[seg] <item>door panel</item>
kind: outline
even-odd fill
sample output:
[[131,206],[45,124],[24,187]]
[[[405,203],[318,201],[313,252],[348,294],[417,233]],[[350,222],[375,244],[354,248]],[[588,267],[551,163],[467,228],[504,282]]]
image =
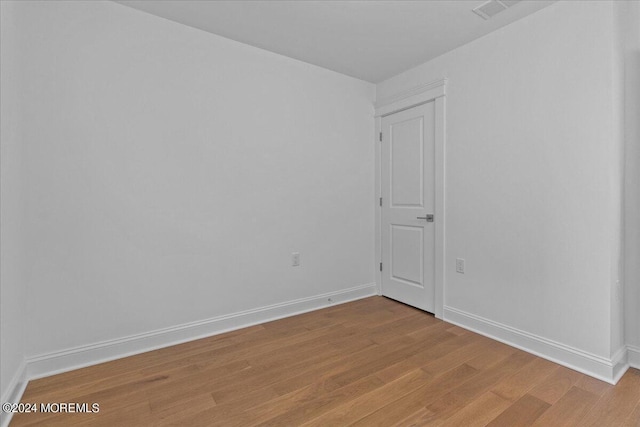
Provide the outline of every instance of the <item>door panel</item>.
[[393,280],[401,281],[414,286],[423,287],[423,227],[410,227],[392,224],[390,237],[391,243],[391,276]]
[[423,118],[419,117],[392,125],[390,142],[391,150],[390,166],[391,170],[391,204],[395,207],[409,206],[418,207],[423,207],[423,166],[422,162],[423,152],[422,140]]
[[382,290],[383,295],[433,313],[435,306],[435,231],[434,222],[427,222],[426,216],[435,212],[435,113],[434,102],[430,102],[382,118],[382,195],[383,199],[382,214],[382,255],[383,259]]

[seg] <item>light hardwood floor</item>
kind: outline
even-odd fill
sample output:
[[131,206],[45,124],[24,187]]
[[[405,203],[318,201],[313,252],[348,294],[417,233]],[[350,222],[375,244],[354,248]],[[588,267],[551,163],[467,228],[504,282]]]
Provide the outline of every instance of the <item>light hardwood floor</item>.
[[158,425],[203,426],[347,426],[435,425],[458,426],[640,426],[640,371],[631,368],[615,387],[540,358],[438,320],[432,316],[383,297],[372,297],[366,299],[122,359],[30,382],[23,397],[23,402],[57,402],[100,403],[98,414],[15,414],[11,425],[61,425],[137,426]]

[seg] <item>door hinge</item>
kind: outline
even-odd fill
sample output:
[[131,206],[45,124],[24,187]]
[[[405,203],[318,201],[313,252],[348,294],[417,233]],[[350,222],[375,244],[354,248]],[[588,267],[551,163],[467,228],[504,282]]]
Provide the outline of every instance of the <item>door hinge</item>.
[[383,205],[383,200],[381,196],[379,199],[379,206],[382,207]]
[[379,135],[379,141],[382,142],[382,132],[380,132]]
[[380,268],[380,271],[383,271],[383,265],[381,261],[379,268]]

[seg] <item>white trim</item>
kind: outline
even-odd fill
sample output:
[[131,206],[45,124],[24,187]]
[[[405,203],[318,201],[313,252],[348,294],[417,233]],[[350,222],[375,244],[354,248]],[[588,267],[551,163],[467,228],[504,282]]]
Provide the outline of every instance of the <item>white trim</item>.
[[[442,96],[435,99],[435,190],[435,260],[435,284],[434,297],[435,307],[434,314],[439,320],[443,318],[445,272],[445,233],[446,227],[445,182],[446,148],[445,144],[446,138],[446,97]],[[442,90],[444,95],[444,82],[447,80],[443,80]]]
[[629,368],[628,359],[628,348],[624,345],[616,352],[615,352],[611,358],[612,370],[612,384],[617,384],[618,380],[619,381]]
[[381,117],[375,117],[375,130],[374,155],[375,161],[374,174],[375,198],[374,221],[375,225],[374,232],[374,240],[375,244],[374,253],[374,276],[376,279],[378,291],[378,295],[382,295],[382,273],[380,270],[380,264],[382,261],[381,238],[382,226],[381,216],[382,210],[379,201],[382,196],[381,172],[381,161],[382,151],[381,149],[382,143],[379,136],[382,129],[382,122]]
[[[19,403],[28,382],[26,379],[27,366],[25,361],[23,359],[17,371],[10,382],[8,387],[5,393],[2,397],[1,403],[9,402],[10,403]],[[0,409],[0,427],[4,427],[8,426],[14,413],[6,413]]]
[[627,348],[627,352],[628,364],[632,367],[638,369],[640,369],[640,347],[639,347],[628,345]]
[[447,79],[441,79],[422,85],[418,86],[383,99],[377,100],[375,104],[375,116],[379,117],[387,115],[427,102],[446,95],[446,85]]
[[[382,168],[379,135],[382,129],[382,117],[391,114],[431,101],[435,102],[435,212],[435,292],[434,301],[435,305],[434,314],[436,318],[442,319],[443,315],[445,272],[445,216],[445,167],[446,145],[446,89],[447,79],[443,78],[396,94],[376,101],[375,115],[376,119],[375,130],[376,144],[375,148],[376,168],[375,183],[377,190],[378,198],[382,195],[381,180]],[[378,206],[375,212],[376,229],[375,244],[375,253],[377,262],[376,267],[382,260],[381,236],[382,232],[381,210]],[[376,276],[379,284],[380,294],[382,294],[382,276],[378,268],[376,268]]]
[[628,366],[626,362],[626,348],[621,349],[609,359],[551,340],[478,316],[447,306],[444,310],[444,320],[480,334],[541,357],[612,384],[616,384]]
[[375,282],[342,290],[244,311],[144,333],[31,357],[27,359],[27,373],[30,380],[44,377],[133,355],[214,335],[266,322],[307,312],[372,296],[378,294]]

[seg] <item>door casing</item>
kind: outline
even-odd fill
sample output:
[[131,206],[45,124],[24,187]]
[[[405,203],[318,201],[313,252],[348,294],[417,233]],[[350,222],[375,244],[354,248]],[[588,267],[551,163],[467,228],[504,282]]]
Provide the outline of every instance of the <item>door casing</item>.
[[433,101],[435,108],[435,207],[434,211],[435,219],[435,299],[435,317],[442,319],[444,306],[445,280],[445,232],[446,228],[445,203],[445,151],[446,136],[445,132],[446,120],[445,110],[446,104],[446,91],[447,79],[441,79],[397,94],[377,101],[375,107],[375,118],[376,126],[375,139],[376,171],[375,175],[376,195],[375,203],[376,209],[375,221],[376,225],[375,248],[375,274],[378,287],[378,294],[381,295],[382,276],[379,267],[382,261],[381,230],[381,210],[379,202],[382,192],[381,184],[382,180],[381,173],[381,142],[379,136],[381,131],[382,117],[422,104]]

